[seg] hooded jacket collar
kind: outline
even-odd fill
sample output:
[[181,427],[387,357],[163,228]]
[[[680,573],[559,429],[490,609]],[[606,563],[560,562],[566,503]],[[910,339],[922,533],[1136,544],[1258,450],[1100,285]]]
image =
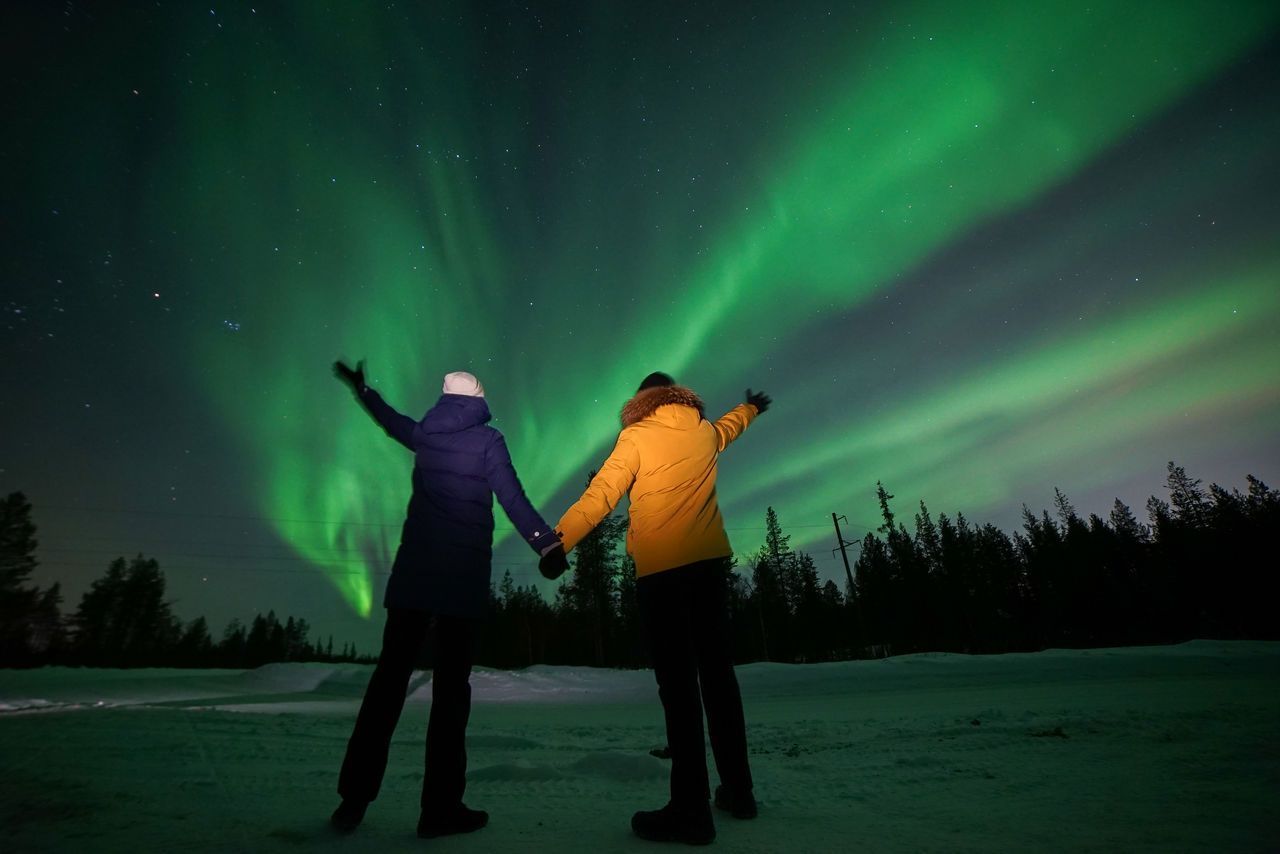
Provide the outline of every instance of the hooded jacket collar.
[[453,433],[487,423],[492,417],[485,398],[466,395],[443,394],[435,405],[424,416],[418,426],[424,433]]
[[651,387],[639,392],[622,407],[621,414],[622,427],[627,427],[652,415],[659,407],[670,404],[675,404],[690,407],[696,410],[700,418],[703,416],[704,404],[700,397],[689,388],[679,385]]

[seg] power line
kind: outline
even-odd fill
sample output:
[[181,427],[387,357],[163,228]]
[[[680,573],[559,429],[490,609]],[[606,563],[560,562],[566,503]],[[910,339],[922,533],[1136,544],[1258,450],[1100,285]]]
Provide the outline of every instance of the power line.
[[[313,567],[307,569],[297,568],[237,566],[233,565],[218,565],[216,571],[282,574],[292,574],[321,575],[327,577],[387,577],[391,575],[390,570],[380,570],[331,572]],[[39,566],[47,568],[54,567],[64,569],[101,569],[101,564],[63,561],[43,562]],[[534,569],[520,565],[494,564],[492,569],[508,571],[515,570],[511,575],[525,577],[542,576]],[[160,568],[167,574],[172,572],[211,575],[211,568],[179,565],[165,565]]]
[[[360,557],[312,557],[296,554],[203,553],[182,551],[90,548],[56,547],[40,547],[39,554],[70,555],[100,555],[105,558],[122,559],[136,555],[148,555],[154,559],[200,560],[257,564],[264,561],[304,564],[312,568],[295,570],[276,569],[272,570],[256,565],[252,567],[229,567],[237,570],[250,571],[281,571],[312,572],[321,571],[333,576],[324,567],[340,564],[368,564],[387,563],[393,560],[392,556],[368,556],[355,549],[347,550],[329,549],[333,554],[356,554]],[[499,562],[490,561],[493,568],[523,568],[534,562],[531,554],[527,561],[502,557],[502,548],[493,551]],[[104,563],[97,561],[41,560],[40,566],[60,566],[72,568],[100,568]],[[522,547],[521,543],[510,543],[514,547]],[[175,568],[166,562],[165,569]]]
[[[366,551],[358,547],[337,547],[310,544],[300,545],[289,542],[256,543],[227,538],[219,540],[199,540],[167,538],[155,541],[148,536],[147,544],[161,551],[166,546],[176,546],[217,547],[233,545],[245,548],[282,550],[295,553],[302,548],[312,552],[328,552],[338,554],[349,554],[364,555]],[[96,542],[119,543],[122,535],[92,537],[75,537],[75,542]],[[101,548],[92,550],[102,553],[117,553],[121,552],[136,553],[148,549],[138,549],[135,544],[122,548]],[[525,548],[523,542],[518,540],[508,540],[493,547],[495,552],[513,548]],[[40,551],[69,551],[74,549],[68,547],[42,547]],[[269,557],[266,555],[237,555],[237,557]]]
[[[226,560],[254,560],[287,561],[315,563],[316,559],[308,558],[303,556],[223,554],[204,554],[184,552],[166,552],[166,557]],[[123,558],[117,550],[95,549],[60,548],[47,548],[42,551],[62,553],[115,555]],[[370,559],[352,558],[323,558],[325,563],[364,563]]]
[[[262,521],[289,524],[310,524],[367,527],[398,528],[402,527],[403,521],[392,524],[385,523],[324,520],[292,519],[272,516],[228,514],[174,512],[131,508],[78,507],[66,505],[55,505],[43,504],[40,508],[64,511],[126,515],[149,515],[179,518],[208,519],[221,519],[243,521]],[[740,531],[762,531],[768,529],[764,526],[747,526],[745,527],[726,527],[725,530]],[[800,528],[826,528],[827,522],[817,524],[792,524],[785,526],[789,529]],[[514,532],[515,528],[506,526],[495,526],[495,532]]]
[[[209,519],[218,519],[238,521],[262,521],[289,524],[318,524],[329,525],[334,524],[334,520],[316,520],[290,519],[269,516],[203,513],[188,513],[125,508],[79,507],[63,505],[45,505],[40,508],[73,512],[98,513],[124,515],[145,515],[178,518]],[[345,521],[340,524],[350,526],[392,528],[402,527],[403,522],[394,524],[382,523]]]

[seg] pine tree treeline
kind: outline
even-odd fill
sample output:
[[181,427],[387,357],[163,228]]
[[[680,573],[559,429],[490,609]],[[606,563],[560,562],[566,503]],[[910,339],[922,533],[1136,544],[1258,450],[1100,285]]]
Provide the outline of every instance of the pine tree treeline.
[[62,599],[59,583],[43,591],[38,588],[26,586],[37,565],[35,554],[38,543],[35,538],[36,528],[31,518],[31,504],[21,492],[15,492],[0,501],[0,665],[28,666],[35,663],[48,649],[60,649],[63,633],[60,609]]
[[[1280,639],[1280,629],[1268,612],[1280,588],[1261,560],[1280,525],[1280,495],[1250,474],[1246,494],[1212,485],[1207,490],[1172,461],[1168,467],[1169,501],[1151,498],[1146,525],[1118,498],[1107,518],[1079,516],[1066,496],[1055,489],[1054,511],[1037,515],[1024,506],[1022,530],[1010,535],[991,524],[974,525],[963,514],[934,516],[922,501],[909,529],[894,513],[891,493],[876,485],[882,524],[862,540],[853,592],[820,580],[811,556],[792,549],[772,507],[766,511],[765,542],[742,569],[725,560],[735,660],[797,662],[838,660],[925,651],[982,653],[1178,642],[1197,637]],[[635,622],[634,573],[615,548],[625,533],[624,519],[612,518],[598,528],[594,545],[575,549],[577,567],[549,605],[534,586],[516,588],[508,572],[494,595],[478,663],[516,668],[533,663],[644,666],[642,638]]]
[[369,661],[359,657],[354,645],[347,645],[335,655],[331,637],[326,644],[310,642],[308,621],[289,616],[282,624],[273,611],[256,615],[247,629],[237,618],[229,623],[219,641],[215,641],[203,616],[182,625],[165,599],[166,581],[157,561],[139,555],[128,562],[121,556],[110,563],[105,574],[93,582],[73,614],[62,616],[60,584],[43,590],[25,585],[37,564],[35,531],[30,504],[21,493],[12,493],[0,503],[0,666],[33,666],[49,664],[108,667],[206,667],[249,668],[276,661]]
[[[934,516],[922,501],[909,529],[894,512],[888,490],[877,484],[881,525],[862,539],[852,591],[820,578],[810,555],[792,549],[772,507],[766,511],[765,543],[739,568],[729,558],[723,562],[736,661],[798,662],[838,660],[925,651],[982,653],[1178,642],[1195,637],[1280,639],[1280,626],[1270,613],[1280,588],[1263,559],[1280,524],[1280,495],[1250,474],[1246,493],[1202,484],[1170,461],[1167,474],[1169,500],[1149,499],[1145,524],[1118,498],[1107,517],[1080,517],[1066,496],[1056,489],[1053,512],[1023,509],[1023,527],[1012,536],[990,524],[974,525],[961,514]],[[311,643],[306,620],[258,614],[247,627],[234,619],[215,641],[203,616],[181,626],[164,597],[164,577],[154,559],[115,560],[84,595],[74,615],[62,618],[59,585],[43,590],[25,586],[36,563],[31,506],[19,492],[0,502],[0,667],[41,665],[253,667],[272,661],[366,661],[349,644],[335,654],[332,644]],[[539,663],[645,667],[644,643],[637,617],[635,568],[620,547],[626,532],[626,518],[611,516],[575,549],[575,570],[566,575],[549,604],[536,586],[518,587],[508,572],[490,593],[490,615],[480,631],[476,664],[511,669]]]
[[490,612],[482,630],[477,660],[481,665],[505,668],[521,667],[539,663],[642,667],[646,660],[637,617],[634,563],[621,549],[628,522],[620,515],[611,515],[586,536],[574,549],[574,568],[558,586],[553,604],[547,603],[536,586],[516,587],[508,570],[490,597]]
[[202,615],[183,625],[174,615],[165,597],[165,580],[157,561],[139,555],[127,563],[122,557],[111,562],[105,575],[93,582],[74,614],[68,618],[68,628],[61,641],[61,653],[50,656],[52,663],[112,667],[200,667],[253,668],[269,662],[298,661],[356,661],[355,649],[350,646],[333,655],[331,638],[326,645],[310,642],[308,621],[288,616],[282,624],[273,611],[255,615],[247,629],[238,618],[230,621],[218,642],[212,637],[207,621]]
[[858,645],[873,652],[902,653],[929,650],[988,652],[1180,642],[1195,637],[1278,639],[1280,630],[1270,612],[1280,586],[1262,561],[1280,524],[1280,495],[1250,474],[1246,494],[1213,485],[1206,491],[1181,466],[1168,463],[1169,503],[1152,496],[1147,505],[1149,524],[1140,523],[1129,507],[1117,498],[1107,519],[1079,516],[1066,496],[1055,489],[1054,514],[1044,511],[1038,516],[1024,505],[1022,530],[1010,536],[991,525],[973,526],[960,514],[954,520],[942,513],[935,524],[923,501],[914,519],[914,535],[892,514],[886,489],[877,485],[883,525],[865,537],[857,564],[855,600],[863,617]]

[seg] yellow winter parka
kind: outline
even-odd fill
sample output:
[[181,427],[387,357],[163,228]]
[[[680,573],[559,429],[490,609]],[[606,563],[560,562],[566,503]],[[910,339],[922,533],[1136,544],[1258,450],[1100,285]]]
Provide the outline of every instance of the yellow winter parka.
[[621,410],[623,427],[614,449],[579,500],[567,510],[556,526],[566,550],[570,550],[612,511],[624,494],[630,493],[630,524],[627,537],[627,551],[634,559],[639,577],[699,561],[732,555],[715,494],[717,455],[743,432],[759,413],[752,404],[740,404],[713,423],[703,419],[703,402],[691,389],[675,385],[649,388],[638,393]]

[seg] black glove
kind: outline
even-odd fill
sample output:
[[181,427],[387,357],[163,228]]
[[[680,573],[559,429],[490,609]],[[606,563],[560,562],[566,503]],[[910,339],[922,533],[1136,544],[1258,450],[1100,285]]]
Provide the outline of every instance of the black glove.
[[543,576],[549,580],[557,579],[570,568],[565,551],[562,545],[556,545],[539,560],[539,570]]
[[358,393],[365,385],[364,366],[364,360],[360,360],[354,370],[347,366],[340,360],[333,363],[333,373],[337,378],[351,386],[353,390]]
[[771,403],[771,398],[762,392],[757,392],[753,393],[749,387],[746,391],[746,402],[756,407],[758,414],[763,414],[768,408]]

